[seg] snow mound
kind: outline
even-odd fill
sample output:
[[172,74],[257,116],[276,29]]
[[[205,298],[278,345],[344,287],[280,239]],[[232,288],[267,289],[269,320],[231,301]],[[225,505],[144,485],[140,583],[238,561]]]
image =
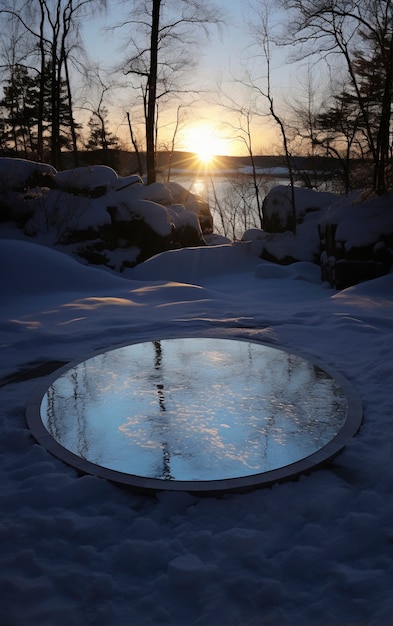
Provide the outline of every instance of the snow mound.
[[57,172],[55,178],[57,185],[63,189],[74,189],[90,191],[98,187],[104,187],[108,190],[117,186],[118,180],[117,173],[110,167],[102,165],[95,165],[88,167],[83,167]]
[[359,297],[372,298],[393,301],[393,273],[368,281],[363,282],[357,285],[349,287],[331,296],[335,300],[346,299]]
[[264,262],[257,266],[255,274],[257,278],[269,279],[271,278],[275,279],[288,278],[290,277],[290,271],[288,266],[283,266],[276,264],[268,262]]
[[69,256],[47,247],[25,241],[15,240],[1,240],[0,255],[0,279],[3,291],[10,296],[24,298],[29,295],[35,295],[40,296],[46,293],[53,294],[57,292],[90,292],[95,289],[100,291],[118,286],[124,287],[126,283],[123,279],[89,266],[84,266]]
[[306,262],[302,262],[292,263],[289,269],[293,279],[297,280],[301,280],[312,283],[319,284],[321,281],[321,270],[319,266],[313,263]]
[[135,280],[168,280],[187,283],[194,281],[199,276],[216,276],[222,274],[236,273],[254,271],[255,267],[261,261],[250,250],[248,244],[237,244],[233,245],[220,245],[212,247],[184,248],[186,249],[168,251],[151,258],[131,270],[128,275]]

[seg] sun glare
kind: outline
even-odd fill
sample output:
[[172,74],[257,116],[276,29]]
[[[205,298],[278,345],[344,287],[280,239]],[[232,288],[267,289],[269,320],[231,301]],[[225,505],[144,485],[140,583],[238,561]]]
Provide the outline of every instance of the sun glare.
[[195,153],[202,164],[209,165],[217,155],[229,154],[229,141],[218,136],[213,128],[208,126],[195,126],[188,129],[185,133],[184,144],[187,151]]

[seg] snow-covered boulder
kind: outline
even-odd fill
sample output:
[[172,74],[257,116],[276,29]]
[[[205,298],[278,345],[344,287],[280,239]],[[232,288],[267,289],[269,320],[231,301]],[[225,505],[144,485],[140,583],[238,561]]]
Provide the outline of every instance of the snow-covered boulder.
[[252,249],[260,258],[284,265],[302,261],[314,263],[319,263],[320,253],[320,243],[318,227],[320,212],[310,212],[309,214],[305,214],[303,222],[297,225],[296,234],[287,230],[283,232],[270,232],[260,229],[250,229],[245,232],[242,237],[242,241],[250,241]]
[[393,192],[379,197],[363,198],[361,194],[356,193],[333,204],[325,213],[320,221],[319,228],[321,243],[321,264],[323,277],[333,286],[340,289],[381,276],[389,272],[393,267]]
[[94,196],[101,195],[116,187],[118,183],[118,177],[116,172],[110,167],[102,165],[94,165],[57,172],[55,178],[57,186],[64,191],[78,195],[90,195]]
[[[287,231],[283,233],[268,233],[262,230],[259,238],[250,239],[253,243],[253,248],[261,258],[284,265],[302,261],[314,263],[318,261],[320,254],[320,247],[317,227],[308,224],[299,226],[296,235],[291,232]],[[243,236],[242,241],[248,240]]]
[[211,234],[213,230],[213,218],[208,204],[197,194],[191,192],[181,185],[173,181],[170,181],[164,184],[171,193],[173,204],[179,204],[184,206],[187,211],[195,214],[198,218],[203,235]]
[[43,183],[53,179],[56,175],[56,170],[51,166],[47,164],[30,161],[23,159],[2,157],[0,160],[0,193],[3,194],[12,191],[24,191],[30,188],[38,186],[43,186]]
[[51,233],[55,243],[64,243],[77,242],[97,237],[104,227],[111,225],[111,219],[105,204],[101,198],[95,199],[81,197],[67,194],[58,189],[42,191],[37,190],[34,198],[30,197],[30,206],[35,208],[24,226],[24,232],[28,235],[33,237]]
[[340,196],[336,194],[295,187],[296,233],[292,232],[293,226],[291,187],[277,186],[270,191],[264,202],[263,230],[253,229],[245,232],[242,239],[251,242],[252,248],[261,258],[284,265],[302,261],[321,265],[321,277],[332,286],[341,289],[385,274],[393,269],[393,193],[377,198],[363,198],[359,192],[355,192],[348,196]]
[[200,220],[196,214],[188,210],[182,204],[178,204],[174,205],[169,205],[167,209],[175,228],[173,234],[173,246],[174,248],[204,245],[205,241],[202,231]]
[[132,223],[136,221],[142,221],[154,231],[158,235],[164,238],[171,235],[173,225],[171,223],[169,214],[165,207],[155,202],[131,197],[125,202],[118,202],[112,207],[108,207],[112,218],[112,222],[118,224],[122,222],[123,226],[127,223],[132,227]]
[[[130,267],[161,252],[184,247],[205,245],[199,215],[188,207],[175,201],[171,189],[163,183],[145,186],[139,176],[118,177],[116,172],[110,167],[98,165],[57,172],[50,166],[17,159],[0,159],[0,171],[4,176],[4,192],[0,202],[2,221],[12,222],[23,231],[24,235],[50,246],[62,246],[65,251],[90,263],[105,265],[117,271]],[[51,184],[30,186],[30,182],[34,173],[37,182],[37,173],[51,177]],[[194,195],[181,192],[178,187],[175,197],[180,195],[189,201],[191,205],[199,203]]]
[[291,186],[278,185],[270,190],[263,202],[263,219],[262,226],[264,230],[273,233],[280,233],[294,230],[294,214],[296,217],[296,226],[304,221],[305,217],[312,213],[320,215],[333,203],[337,200],[337,196],[329,192],[321,192],[306,188],[295,187],[295,211],[293,210]]
[[26,197],[36,197],[36,188],[46,188],[55,186],[54,178],[55,180],[56,171],[53,167],[47,164],[30,161],[23,159],[2,157],[0,160],[0,222],[15,220],[22,226],[32,214],[31,204],[25,201]]
[[148,200],[159,204],[166,205],[171,204],[173,200],[172,194],[165,184],[157,182],[149,185],[144,185],[138,188],[138,195],[140,199],[144,200]]

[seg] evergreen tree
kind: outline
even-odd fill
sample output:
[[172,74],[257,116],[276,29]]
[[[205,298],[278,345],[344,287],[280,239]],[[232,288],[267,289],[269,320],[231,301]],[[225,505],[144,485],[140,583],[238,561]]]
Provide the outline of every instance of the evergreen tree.
[[94,150],[102,150],[104,154],[104,159],[107,165],[111,165],[110,150],[117,149],[119,148],[119,142],[118,137],[108,130],[108,111],[104,106],[101,109],[93,112],[88,122],[89,135],[86,144],[86,149],[91,151]]
[[312,44],[316,54],[328,60],[335,53],[339,54],[347,70],[348,84],[346,93],[353,98],[354,106],[361,115],[355,117],[358,124],[356,137],[361,148],[367,147],[368,157],[373,162],[373,189],[378,195],[387,191],[387,175],[391,146],[391,131],[393,80],[393,0],[331,0],[327,2],[319,0],[283,0],[285,6],[294,11],[291,29],[292,42],[301,43],[309,56]]
[[3,97],[0,102],[0,106],[4,112],[3,119],[3,139],[2,143],[17,154],[25,157],[34,153],[34,147],[36,139],[36,134],[35,129],[37,122],[37,88],[34,80],[30,75],[27,68],[21,65],[15,65],[11,70],[10,76],[3,90]]
[[331,105],[315,117],[315,134],[313,138],[314,146],[319,148],[322,153],[338,159],[340,163],[343,174],[343,180],[346,193],[350,188],[350,170],[351,160],[356,157],[359,158],[363,155],[363,150],[364,136],[360,128],[361,114],[357,105],[356,99],[345,90],[334,97]]
[[376,28],[366,32],[362,30],[360,34],[363,44],[362,49],[355,52],[354,69],[359,79],[359,91],[368,120],[372,135],[372,143],[368,146],[376,164],[374,175],[374,188],[379,192],[386,192],[385,170],[390,159],[391,145],[391,130],[393,86],[393,17],[392,13],[393,7],[390,7],[390,15],[385,15]]
[[[68,103],[68,98],[66,81],[60,81],[58,98],[59,118],[60,122],[59,127],[59,146],[69,151],[72,147],[71,126],[72,122],[71,118],[71,114]],[[45,66],[44,93],[44,118],[43,122],[44,136],[44,146],[50,151],[52,147],[52,132],[48,132],[52,129],[52,87],[51,83],[52,77],[52,65],[49,61]],[[40,76],[38,75],[36,80],[38,86],[40,83]],[[76,124],[74,119],[73,123],[78,130],[81,126]]]
[[[0,106],[3,112],[1,129],[2,133],[1,144],[4,148],[10,150],[23,157],[37,158],[38,118],[41,76],[37,71],[33,77],[25,66],[17,65],[10,69],[10,75],[3,90],[3,97],[0,101]],[[43,149],[48,158],[51,148],[52,107],[51,102],[51,63],[45,65],[43,100],[43,117],[42,121],[43,135]],[[72,147],[71,136],[71,119],[65,81],[62,81],[60,87],[60,146],[68,150]]]

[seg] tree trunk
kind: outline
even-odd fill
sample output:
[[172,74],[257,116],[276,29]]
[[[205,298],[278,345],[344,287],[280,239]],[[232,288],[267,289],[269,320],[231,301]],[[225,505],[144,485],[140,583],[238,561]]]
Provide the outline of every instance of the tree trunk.
[[[74,166],[77,167],[79,166],[79,160],[77,142],[77,137],[75,121],[73,115],[73,106],[71,85],[68,64],[68,57],[66,53],[64,40],[63,38],[62,49],[62,56],[65,72],[65,76],[67,93],[67,97],[69,113],[69,119],[72,142],[74,162]],[[61,90],[61,83],[60,85],[60,92]]]
[[132,129],[131,121],[129,112],[127,112],[127,117],[130,134],[131,141],[135,151],[137,159],[138,165],[138,174],[142,177],[144,172],[141,158],[138,146],[138,144]]
[[153,0],[151,32],[150,51],[150,62],[148,86],[148,94],[146,124],[146,155],[147,183],[148,185],[156,182],[156,159],[155,148],[156,126],[156,105],[157,85],[158,63],[158,43],[160,14],[161,0]]
[[46,62],[45,53],[44,30],[44,25],[45,17],[43,4],[41,0],[40,1],[40,8],[41,12],[40,19],[40,35],[39,39],[40,59],[40,84],[38,106],[38,115],[37,138],[37,160],[41,162],[44,161],[43,127],[45,90],[45,66]]
[[382,100],[381,114],[379,124],[377,139],[377,158],[374,169],[374,189],[378,195],[386,193],[387,189],[386,172],[386,168],[389,158],[390,136],[390,125],[392,113],[393,68],[393,36],[391,36],[390,44],[385,66],[385,77],[384,92]]
[[58,73],[55,44],[53,44],[54,49],[52,50],[51,71],[51,162],[52,166],[58,169],[60,160],[59,155],[60,148],[59,143],[59,108],[58,104],[59,100],[59,91],[60,87],[58,81]]

